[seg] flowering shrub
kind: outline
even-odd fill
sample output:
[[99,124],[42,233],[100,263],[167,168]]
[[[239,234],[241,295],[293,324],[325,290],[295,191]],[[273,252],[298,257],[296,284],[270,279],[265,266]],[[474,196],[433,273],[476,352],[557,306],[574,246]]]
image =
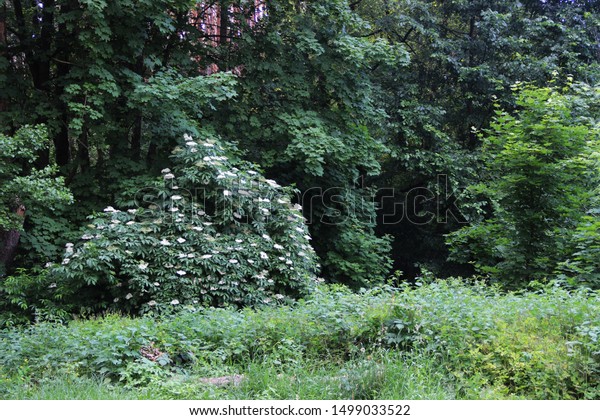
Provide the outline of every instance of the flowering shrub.
[[161,178],[152,185],[139,192],[135,198],[138,207],[122,211],[108,206],[102,214],[94,216],[79,244],[68,244],[64,260],[54,271],[59,277],[58,293],[79,287],[79,298],[103,302],[104,306],[132,312],[160,311],[180,305],[223,306],[231,304],[242,306],[289,300],[307,291],[313,281],[317,265],[300,207],[290,202],[290,190],[264,178],[253,165],[235,158],[235,147],[213,140],[198,143],[186,134],[184,146],[176,148],[173,155],[174,169],[163,169]]

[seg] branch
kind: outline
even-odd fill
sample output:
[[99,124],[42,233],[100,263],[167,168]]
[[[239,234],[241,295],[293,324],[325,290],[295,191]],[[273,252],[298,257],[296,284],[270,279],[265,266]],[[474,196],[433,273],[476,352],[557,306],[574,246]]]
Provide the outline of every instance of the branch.
[[352,11],[356,10],[357,7],[361,4],[363,0],[358,0],[349,4],[349,6]]
[[405,42],[409,39],[408,38],[414,30],[416,28],[412,27],[408,30],[408,31],[402,38],[400,42],[403,43],[407,43]]
[[364,35],[363,35],[358,36],[362,38],[366,38],[382,33],[383,31],[382,29],[378,29],[368,34]]
[[62,60],[53,57],[51,60],[59,63],[64,64],[76,66],[77,64],[75,63]]

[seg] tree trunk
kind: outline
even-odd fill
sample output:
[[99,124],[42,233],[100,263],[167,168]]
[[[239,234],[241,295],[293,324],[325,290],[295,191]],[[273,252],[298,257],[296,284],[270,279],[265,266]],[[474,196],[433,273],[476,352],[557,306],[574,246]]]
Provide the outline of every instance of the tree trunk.
[[[20,237],[20,229],[13,229],[6,231],[0,231],[0,276],[5,274],[8,270],[16,254],[17,249]],[[15,212],[20,217],[24,220],[25,214],[25,208],[23,205],[19,205]]]
[[140,160],[141,153],[142,133],[142,124],[143,120],[142,116],[141,111],[138,111],[134,122],[131,140],[131,151],[132,159],[137,162]]
[[150,166],[155,162],[157,153],[157,147],[155,143],[151,142],[149,145],[148,151],[146,157],[146,163],[149,167]]
[[[134,118],[134,122],[132,130],[130,146],[132,159],[137,162],[141,159],[142,131],[143,116],[141,110],[136,110],[136,114]],[[144,61],[144,55],[139,55],[135,68],[137,74],[144,78],[145,74]]]
[[[6,56],[6,4],[4,1],[1,7],[0,5],[0,56]],[[0,97],[0,112],[7,111],[7,105],[4,99]]]
[[71,154],[69,141],[68,128],[68,118],[67,114],[66,105],[61,104],[60,108],[62,116],[63,116],[58,131],[54,136],[53,140],[55,147],[56,158],[56,162],[59,166],[64,167],[70,163],[70,158]]
[[3,48],[6,44],[6,3],[3,3],[0,7],[0,47],[2,47]]
[[[70,60],[68,49],[59,52],[59,59],[56,64],[55,91],[54,95],[58,102],[58,108],[60,112],[59,122],[60,126],[58,131],[53,135],[53,141],[55,146],[56,162],[61,167],[68,165],[71,161],[71,147],[69,139],[69,119],[68,106],[61,97],[64,93],[65,81],[70,71],[70,64],[68,64]],[[65,23],[61,22],[58,26],[58,33],[67,34],[69,30]],[[69,13],[72,9],[68,2],[62,6],[62,13]],[[86,144],[86,152],[88,156],[87,158],[89,162],[89,155]],[[85,126],[83,130],[88,130]]]
[[[470,149],[475,149],[477,145],[478,139],[476,133],[470,128],[473,123],[472,118],[474,111],[473,100],[469,98],[466,104],[466,117],[465,119],[467,123],[465,128],[468,136],[467,145]],[[475,51],[474,53],[476,38],[476,20],[475,16],[471,16],[469,23],[469,39],[470,43],[468,49],[468,65],[471,70],[475,65]]]
[[77,150],[77,157],[78,165],[82,173],[86,172],[89,170],[91,163],[90,164],[89,141],[89,131],[86,123],[83,128],[81,135],[78,141]]
[[[51,59],[55,52],[53,51],[55,38],[57,32],[55,18],[56,0],[48,0],[43,2],[43,8],[33,15],[29,26],[26,22],[26,14],[21,0],[12,0],[16,23],[14,31],[23,47],[25,54],[25,60],[30,71],[33,87],[37,90],[60,102],[63,88],[52,83],[53,75],[51,69]],[[57,121],[58,125],[51,136],[55,146],[56,158],[56,163],[63,167],[70,162],[70,147],[68,133],[68,120],[66,104],[58,106],[60,113]],[[40,152],[35,166],[41,168],[46,167],[50,162],[50,154],[46,149]],[[36,122],[40,124],[49,124],[48,117],[40,116]],[[57,74],[59,78],[65,74],[65,69],[61,70],[61,65],[57,65]],[[39,36],[33,37],[31,31],[39,31]],[[66,11],[66,5],[63,5],[63,12]],[[64,24],[58,25],[64,28]]]
[[226,1],[221,4],[220,13],[219,36],[219,41],[221,45],[225,45],[228,40],[229,15],[229,2]]

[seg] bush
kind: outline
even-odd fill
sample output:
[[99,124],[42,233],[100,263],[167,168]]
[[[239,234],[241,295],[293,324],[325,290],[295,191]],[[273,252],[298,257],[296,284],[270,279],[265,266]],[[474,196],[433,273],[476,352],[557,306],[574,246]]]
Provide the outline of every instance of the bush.
[[568,284],[575,287],[589,287],[596,290],[600,289],[600,228],[599,209],[595,208],[584,218],[571,235],[571,244],[574,251],[572,255],[565,261],[559,265],[559,270],[561,274],[561,278],[565,279]]
[[70,315],[61,301],[61,296],[55,292],[56,284],[49,278],[47,269],[41,270],[30,270],[18,269],[14,275],[4,278],[0,285],[0,328],[10,327],[29,323],[33,321],[53,321],[70,319]]
[[423,351],[434,356],[444,363],[460,397],[475,398],[489,397],[489,393],[501,398],[520,397],[539,399],[553,399],[588,398],[594,395],[600,382],[597,337],[589,326],[596,325],[596,312],[600,307],[600,297],[585,291],[569,291],[553,285],[537,292],[503,294],[482,284],[465,287],[454,281],[433,283],[397,297],[396,312],[388,323],[385,339],[390,344],[414,351]]
[[98,320],[74,321],[68,325],[45,322],[25,328],[0,331],[0,364],[12,373],[26,368],[35,379],[64,372],[82,375],[100,374],[125,381],[139,381],[142,370],[167,373],[174,367],[186,367],[210,364],[212,370],[218,369],[219,364],[246,364],[254,360],[278,361],[277,366],[285,366],[306,358],[317,360],[327,356],[334,359],[343,359],[360,347],[376,341],[389,308],[389,294],[378,291],[358,295],[340,287],[316,289],[310,300],[300,302],[296,307],[268,307],[258,310],[246,309],[241,311],[219,308],[194,309],[190,307],[176,314],[165,316],[158,321],[148,316],[134,319],[112,315]]
[[585,362],[580,351],[564,341],[564,337],[558,334],[546,334],[553,329],[548,325],[554,321],[524,316],[517,324],[498,322],[493,336],[486,342],[472,344],[466,357],[465,372],[469,376],[483,378],[482,385],[492,388],[505,395],[522,395],[532,399],[554,399],[593,398],[598,394],[592,390],[598,378],[590,384],[585,374],[581,375]]
[[290,190],[262,177],[254,166],[236,159],[234,146],[210,139],[197,143],[186,135],[186,144],[173,152],[174,169],[163,169],[161,178],[136,196],[138,207],[122,211],[109,207],[101,214],[94,217],[78,245],[68,244],[64,260],[54,271],[60,291],[76,290],[78,302],[87,298],[86,304],[93,310],[109,308],[132,312],[164,311],[179,305],[224,306],[231,304],[242,306],[288,301],[306,293],[314,282],[316,260],[299,206],[290,202]]

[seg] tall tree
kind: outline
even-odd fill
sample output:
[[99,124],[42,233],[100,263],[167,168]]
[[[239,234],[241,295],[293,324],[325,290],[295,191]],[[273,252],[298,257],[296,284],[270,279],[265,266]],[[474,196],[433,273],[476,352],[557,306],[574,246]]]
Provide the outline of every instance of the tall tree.
[[576,87],[571,93],[552,88],[537,88],[527,85],[517,85],[515,89],[517,110],[514,114],[498,109],[489,129],[482,135],[487,170],[484,175],[485,181],[476,189],[490,199],[493,216],[453,233],[450,240],[455,258],[474,262],[479,270],[492,275],[494,279],[512,287],[521,287],[533,280],[540,281],[554,273],[560,262],[568,258],[570,237],[590,207],[599,181],[594,155],[598,153],[600,134],[598,127],[585,113],[588,109],[584,99],[591,87],[585,85]]
[[104,207],[125,189],[123,185],[148,172],[147,162],[153,163],[167,157],[179,138],[195,124],[196,114],[185,127],[165,124],[160,130],[152,121],[144,122],[144,110],[135,93],[146,86],[154,74],[174,69],[183,77],[198,77],[202,72],[198,57],[205,57],[209,49],[207,32],[190,18],[196,3],[187,0],[141,1],[118,0],[109,2],[99,1],[52,0],[48,1],[6,0],[0,9],[6,33],[5,41],[0,43],[0,100],[4,110],[0,114],[0,126],[3,133],[11,135],[27,124],[45,124],[54,147],[38,150],[37,168],[42,169],[56,161],[80,203],[67,214],[51,214],[46,210],[31,212],[27,222],[27,232],[23,237],[23,245],[40,252],[59,249],[56,243],[90,213]]
[[378,126],[385,122],[385,114],[376,102],[374,94],[377,82],[373,75],[376,67],[403,66],[409,60],[403,47],[394,48],[385,41],[362,37],[367,30],[367,23],[351,10],[347,1],[329,0],[320,2],[269,1],[267,16],[250,31],[242,31],[241,37],[225,47],[230,50],[228,67],[241,69],[238,99],[212,117],[218,132],[239,143],[250,160],[258,162],[267,170],[268,175],[287,185],[294,184],[300,189],[305,215],[311,224],[311,232],[326,275],[353,284],[363,284],[370,279],[382,278],[388,271],[387,242],[374,235],[375,216],[373,198],[365,178],[380,172],[379,160],[385,152]]
[[[394,197],[381,197],[384,204],[379,220],[401,206],[413,210],[380,227],[381,232],[393,234],[396,268],[415,274],[414,264],[424,265],[441,273],[461,269],[446,264],[447,251],[443,236],[477,213],[477,198],[462,193],[467,186],[476,183],[481,166],[479,159],[481,143],[474,131],[488,126],[494,114],[494,104],[497,100],[506,109],[514,108],[514,98],[510,86],[517,81],[534,81],[543,86],[557,72],[592,84],[600,80],[599,61],[598,3],[593,1],[484,1],[383,0],[355,2],[356,10],[373,25],[365,35],[381,37],[392,43],[403,45],[410,53],[411,61],[408,67],[378,72],[377,77],[383,87],[380,98],[391,118],[388,125],[388,146],[393,151],[383,165],[383,174],[378,183],[394,189]],[[425,195],[428,199],[418,199],[419,194]]]

